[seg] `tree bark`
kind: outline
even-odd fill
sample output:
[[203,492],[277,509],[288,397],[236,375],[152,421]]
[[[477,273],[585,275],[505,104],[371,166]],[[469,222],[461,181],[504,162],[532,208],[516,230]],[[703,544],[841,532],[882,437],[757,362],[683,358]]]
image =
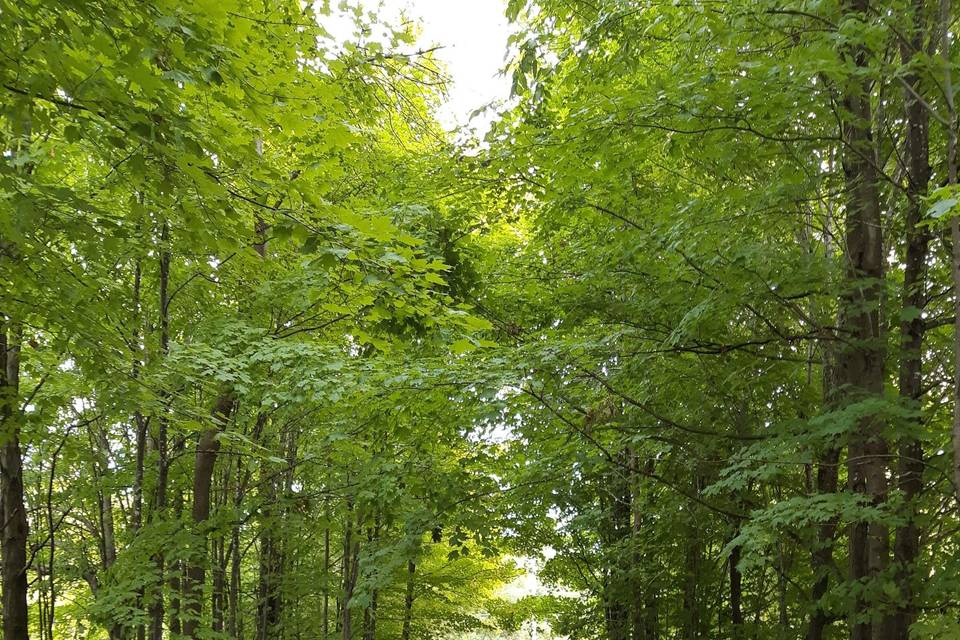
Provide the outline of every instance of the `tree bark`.
[[[0,551],[0,574],[4,640],[28,640],[28,596],[27,561],[28,522],[24,494],[21,444],[20,369],[22,325],[4,310],[0,310],[0,514],[3,518]],[[19,121],[18,144],[29,144],[32,134],[32,104],[28,98],[16,106],[23,111],[23,117]],[[16,260],[16,246],[0,238],[9,260]],[[30,173],[33,168],[28,166],[24,171]]]
[[655,504],[652,492],[643,493],[640,484],[642,476],[648,477],[654,473],[654,459],[650,458],[644,462],[643,475],[639,473],[639,461],[635,453],[631,453],[631,508],[632,512],[631,535],[631,555],[633,567],[632,581],[632,640],[658,640],[657,584],[656,571],[649,571],[653,578],[644,581],[645,573],[639,569],[649,562],[645,557],[641,548],[641,534],[646,523],[645,518],[646,512]]
[[[956,197],[955,188],[957,184],[957,140],[956,113],[950,55],[951,4],[950,0],[940,0],[939,6],[940,10],[938,29],[941,35],[940,52],[944,67],[943,89],[947,110],[947,156],[946,160],[947,172],[947,185],[951,192],[951,197]],[[960,218],[956,215],[952,215],[950,221],[952,248],[952,273],[954,292],[955,333],[954,344],[954,408],[952,434],[954,458],[954,486],[960,501]]]
[[[281,607],[279,581],[281,566],[279,543],[274,533],[279,523],[274,519],[274,509],[277,499],[277,477],[262,478],[267,491],[265,498],[264,516],[260,532],[260,556],[258,585],[256,640],[269,640],[275,637],[280,623],[280,613]],[[269,470],[264,470],[265,474],[270,474]]]
[[324,581],[323,586],[322,628],[322,636],[323,640],[328,640],[329,634],[329,587],[330,565],[330,519],[329,508],[325,507],[324,545],[323,568]]
[[[135,466],[133,490],[133,508],[131,528],[135,535],[139,533],[143,525],[143,492],[144,488],[147,430],[148,422],[139,408],[134,413],[135,441]],[[139,258],[135,265],[133,292],[133,321],[132,344],[135,350],[131,371],[131,379],[135,382],[139,380],[142,354],[139,347],[141,336],[140,326],[141,308],[142,265]],[[146,626],[141,623],[136,626],[135,634],[136,640],[145,640],[146,634]],[[142,586],[137,589],[136,598],[136,605],[138,609],[143,606],[145,591]]]
[[27,571],[27,551],[28,526],[24,497],[20,427],[19,387],[20,373],[20,340],[23,332],[20,326],[8,316],[1,319],[4,323],[0,335],[0,424],[0,498],[3,518],[2,541],[2,602],[4,640],[28,640]]
[[218,435],[229,419],[234,403],[233,397],[228,393],[221,393],[216,402],[211,417],[212,427],[201,432],[197,447],[194,468],[192,518],[195,530],[196,546],[192,551],[190,560],[184,575],[183,635],[195,640],[200,637],[200,621],[202,614],[203,590],[207,557],[207,532],[203,529],[210,515],[211,499],[211,488],[216,460],[220,445]]
[[350,604],[358,575],[359,549],[359,541],[353,542],[354,533],[353,506],[353,497],[347,496],[347,510],[344,534],[344,542],[342,566],[343,574],[343,594],[341,604],[341,624],[342,640],[351,640],[353,634],[352,625],[352,617],[350,609]]
[[912,64],[924,53],[925,5],[924,0],[915,0],[913,4],[913,18],[908,41],[901,44],[901,59],[908,72],[903,81],[908,87],[904,92],[906,119],[906,153],[907,199],[905,220],[906,252],[902,293],[902,318],[900,326],[900,345],[899,396],[918,413],[908,426],[909,431],[899,442],[898,484],[904,498],[906,521],[895,533],[894,556],[899,597],[894,623],[894,639],[909,640],[909,627],[915,621],[917,613],[914,600],[913,569],[919,553],[920,537],[916,520],[917,510],[915,499],[922,489],[923,455],[922,444],[915,434],[923,426],[919,414],[922,395],[922,351],[925,327],[921,313],[926,304],[926,266],[930,235],[928,227],[922,225],[923,203],[931,176],[929,161],[929,114],[920,97],[922,89],[919,75]]
[[631,496],[628,473],[630,454],[625,447],[616,455],[616,462],[607,471],[600,486],[600,505],[602,513],[599,533],[605,558],[604,577],[604,619],[607,638],[611,640],[628,640],[630,632],[629,598],[631,591],[624,564],[619,556],[630,541]]
[[[703,552],[699,526],[696,521],[697,512],[692,506],[688,509],[684,553],[684,572],[682,606],[682,633],[681,637],[685,640],[699,640],[701,636],[701,617],[700,578]],[[698,496],[701,491],[701,478],[695,474],[693,480],[693,493]]]
[[[373,589],[371,596],[371,605],[364,610],[364,631],[363,636],[364,640],[375,640],[376,632],[379,593],[377,589]],[[381,519],[379,512],[376,513],[374,526],[368,530],[368,542],[372,551],[376,552],[378,542],[380,537]]]
[[[168,223],[165,219],[161,227],[159,270],[159,350],[160,358],[165,358],[169,351],[169,298],[168,294],[171,256]],[[163,405],[158,416],[156,443],[158,462],[157,484],[153,501],[154,505],[151,515],[162,520],[166,515],[168,474],[169,465],[168,454],[168,420],[165,414],[168,395],[164,390],[160,394]],[[165,555],[162,549],[153,557],[157,573],[157,581],[153,590],[150,611],[150,640],[163,640],[163,624],[165,612],[164,601]]]
[[[884,348],[880,322],[884,272],[884,257],[875,145],[872,132],[871,85],[866,73],[859,73],[846,80],[842,93],[842,126],[846,211],[845,255],[846,263],[845,289],[841,299],[841,334],[845,342],[837,355],[840,388],[845,392],[844,405],[882,398],[884,382]],[[886,499],[888,446],[883,434],[883,421],[878,415],[867,415],[858,422],[849,438],[847,465],[849,490],[865,497],[873,506],[880,506]],[[850,533],[850,578],[861,583],[869,582],[887,567],[889,559],[888,529],[880,522],[856,521],[852,523]],[[858,597],[853,610],[852,640],[886,640],[891,637],[891,618],[885,614],[872,615],[871,606],[863,597]],[[868,0],[848,0],[843,6],[845,14],[852,19],[868,21],[871,7]],[[863,43],[852,43],[846,50],[858,70],[867,69],[870,53]]]
[[[811,595],[811,599],[814,607],[808,628],[807,640],[822,640],[825,631],[832,619],[823,607],[822,600],[829,588],[831,568],[833,564],[833,550],[839,522],[836,517],[832,517],[818,526],[816,545],[811,553],[811,565],[814,571],[814,579]],[[839,481],[839,471],[840,449],[831,446],[822,454],[817,466],[816,483],[816,492],[820,495],[831,495],[837,492]]]

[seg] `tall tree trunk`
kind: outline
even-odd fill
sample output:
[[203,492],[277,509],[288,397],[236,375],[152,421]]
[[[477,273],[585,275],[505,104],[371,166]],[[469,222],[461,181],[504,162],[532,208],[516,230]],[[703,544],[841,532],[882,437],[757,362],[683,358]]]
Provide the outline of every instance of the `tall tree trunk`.
[[685,640],[699,640],[700,634],[701,605],[699,595],[699,584],[702,554],[698,528],[692,522],[688,532],[684,553],[685,565],[682,606],[683,632],[681,637]]
[[[372,589],[371,600],[370,606],[365,609],[364,614],[364,631],[363,636],[364,640],[375,640],[376,632],[379,593],[377,589]],[[381,522],[381,518],[378,510],[375,516],[375,522],[373,527],[368,530],[368,542],[372,551],[375,553],[380,536]]]
[[41,627],[41,636],[45,628],[48,639],[52,639],[54,634],[57,594],[57,586],[55,572],[55,563],[57,547],[57,526],[54,516],[53,499],[57,465],[61,452],[66,445],[70,436],[68,431],[63,437],[60,444],[53,454],[47,482],[46,497],[46,521],[49,541],[48,548],[49,557],[46,570],[47,576],[47,593],[49,597],[45,613],[41,613],[42,620]]
[[788,604],[787,582],[788,570],[783,543],[781,542],[778,546],[778,621],[780,628],[780,633],[785,636],[789,634],[790,628]]
[[[951,31],[951,0],[940,0],[939,22],[938,29],[941,35],[940,52],[944,67],[943,89],[947,110],[947,159],[947,185],[952,192],[957,184],[957,117],[955,105],[950,51]],[[953,214],[950,221],[952,248],[952,272],[954,291],[955,332],[954,345],[954,408],[952,433],[954,456],[954,486],[956,491],[960,493],[960,218]],[[952,196],[957,197],[955,191]]]
[[257,613],[256,640],[269,640],[277,635],[280,622],[280,595],[279,580],[281,568],[279,542],[274,534],[279,523],[273,518],[277,499],[276,477],[263,479],[268,492],[265,497],[264,518],[260,532],[260,552],[259,575],[257,594]]
[[[814,571],[814,580],[811,595],[811,599],[814,607],[808,628],[807,640],[822,640],[826,629],[832,620],[823,606],[822,601],[828,590],[833,559],[834,544],[839,522],[835,516],[831,516],[827,521],[820,524],[817,531],[817,540],[811,554],[811,565]],[[820,495],[834,495],[838,489],[840,450],[830,446],[821,456],[817,466],[816,479],[816,492]]]
[[[831,516],[817,527],[816,540],[810,554],[813,582],[811,590],[811,613],[806,635],[806,640],[822,640],[827,628],[833,620],[824,608],[823,599],[829,588],[830,578],[834,565],[834,548],[839,525],[839,517]],[[839,443],[832,438],[818,454],[815,479],[808,480],[808,489],[818,495],[825,496],[836,494],[839,487],[839,469],[841,450]],[[819,343],[821,355],[821,392],[824,411],[834,411],[838,405],[838,369],[836,363],[836,335],[830,335]],[[828,201],[824,226],[824,256],[829,263],[834,259],[834,245],[831,239],[834,233],[834,205]],[[807,372],[812,383],[812,369]],[[834,161],[831,157],[830,168],[832,172]],[[839,324],[829,320],[826,324]],[[814,307],[811,315],[817,315]]]
[[239,596],[241,577],[241,569],[239,545],[239,527],[234,526],[231,535],[229,554],[231,566],[230,573],[230,582],[228,596],[227,632],[230,637],[239,640],[241,636],[238,623],[239,607]]
[[641,536],[646,520],[646,512],[655,504],[652,492],[643,493],[640,482],[643,476],[651,476],[654,472],[654,458],[644,461],[643,475],[639,473],[639,461],[636,454],[632,454],[631,471],[631,508],[632,512],[631,535],[631,554],[633,567],[632,584],[632,640],[658,640],[657,585],[656,571],[648,571],[652,578],[644,580],[646,572],[640,570],[650,563],[644,556],[641,546]]
[[[174,637],[180,635],[182,631],[182,597],[184,584],[183,580],[184,564],[182,559],[176,557],[167,569],[167,588],[169,592],[169,606],[167,612],[169,635]],[[182,521],[184,499],[181,489],[173,491],[173,519],[179,525]],[[180,449],[177,445],[171,453],[171,459],[177,459]]]
[[360,543],[353,541],[354,535],[353,498],[348,496],[344,535],[344,544],[342,564],[343,574],[343,592],[341,604],[341,624],[342,640],[351,640],[353,634],[350,604],[358,576]]
[[211,603],[213,632],[222,633],[224,629],[226,590],[227,556],[223,537],[218,537],[213,540],[214,555],[213,582],[213,589]]
[[[24,494],[21,445],[20,372],[22,325],[5,310],[0,310],[0,514],[3,518],[0,551],[0,579],[2,583],[3,640],[28,640],[27,572],[27,556],[28,524]],[[27,99],[17,104],[18,110],[22,109],[22,119],[19,119],[18,145],[29,145],[32,135],[32,103]],[[16,246],[0,237],[0,259],[14,261],[19,259]],[[24,171],[31,172],[33,168],[28,166]]]
[[[135,440],[135,466],[133,490],[133,510],[131,527],[135,535],[141,531],[143,524],[143,498],[147,433],[147,420],[139,408],[134,412]],[[140,326],[142,273],[141,261],[137,259],[135,266],[133,293],[134,328],[131,341],[135,351],[131,371],[131,379],[135,382],[139,380],[142,354],[139,345],[141,338]],[[142,608],[145,594],[145,589],[141,585],[136,592],[136,608]],[[135,634],[136,640],[145,640],[146,634],[146,626],[141,623],[136,626]]]
[[[91,432],[91,444],[97,455],[93,467],[93,474],[97,493],[98,515],[100,534],[99,542],[101,561],[101,568],[105,575],[113,566],[117,559],[112,491],[108,485],[110,445],[106,433],[98,426],[93,426]],[[124,631],[121,623],[117,621],[111,621],[108,632],[110,640],[121,640],[124,636]]]
[[329,508],[325,506],[324,546],[323,563],[323,577],[324,575],[323,590],[322,623],[322,640],[328,640],[329,634],[329,591],[330,565],[330,517]]
[[[684,556],[684,572],[682,606],[682,640],[699,640],[701,636],[701,610],[700,583],[703,549],[700,526],[697,520],[697,510],[691,507],[687,511],[687,516]],[[693,494],[699,496],[701,489],[701,478],[695,474],[693,481]]]
[[205,526],[210,515],[211,505],[211,490],[216,460],[220,445],[218,435],[229,419],[234,402],[232,395],[228,393],[221,393],[217,400],[211,415],[212,427],[201,432],[197,447],[194,468],[192,518],[196,540],[184,576],[183,635],[194,640],[199,639],[200,621],[202,615],[203,591],[205,580],[207,556],[207,534]]
[[[883,288],[884,262],[881,213],[872,126],[871,85],[866,73],[855,73],[848,78],[843,89],[843,164],[845,179],[846,223],[845,243],[846,277],[841,303],[841,325],[844,344],[837,356],[840,386],[846,395],[845,405],[883,397],[884,373],[884,348],[879,319]],[[850,490],[867,498],[872,505],[879,506],[886,500],[888,446],[883,434],[883,421],[878,415],[868,415],[859,421],[849,439],[847,467]],[[850,579],[862,582],[869,581],[886,568],[890,556],[887,525],[877,522],[856,521],[850,527]],[[871,606],[863,597],[858,597],[854,609],[852,640],[887,640],[893,627],[886,613],[869,618]],[[843,9],[851,19],[870,20],[869,0],[847,0]],[[865,45],[854,42],[846,50],[858,70],[867,69],[870,54]]]
[[906,253],[902,294],[903,309],[900,330],[901,348],[899,378],[899,394],[918,414],[909,426],[910,433],[899,440],[898,484],[905,501],[906,523],[896,529],[894,549],[899,597],[894,623],[894,639],[909,640],[909,628],[916,618],[916,606],[914,600],[913,571],[919,552],[920,537],[916,519],[916,497],[922,489],[923,453],[922,443],[915,434],[920,430],[923,421],[919,415],[922,392],[922,351],[925,328],[921,313],[926,304],[926,266],[930,233],[927,227],[920,224],[923,214],[923,203],[931,176],[929,161],[929,114],[920,97],[921,86],[919,74],[913,68],[913,63],[923,55],[926,18],[924,0],[913,0],[914,15],[907,41],[901,44],[901,61],[909,71],[904,80],[908,88],[904,92],[906,116],[907,208],[905,217]]
[[[228,554],[231,564],[231,568],[229,592],[229,611],[227,625],[228,635],[235,640],[242,640],[243,635],[239,615],[239,601],[241,585],[240,526],[240,522],[234,522],[231,527],[231,540]],[[246,481],[241,460],[238,456],[236,468],[236,485],[233,498],[235,514],[239,514],[245,494]]]
[[617,454],[615,463],[611,465],[600,487],[600,501],[601,511],[600,538],[604,548],[604,616],[607,639],[612,640],[628,640],[630,631],[629,599],[631,592],[628,575],[623,562],[618,556],[624,552],[624,546],[630,542],[631,532],[631,498],[629,470],[630,452],[625,447]]
[[[168,421],[166,416],[168,396],[163,390],[160,395],[162,403],[158,417],[158,426],[156,440],[158,467],[157,484],[153,501],[152,517],[162,519],[166,517],[169,461],[168,456]],[[169,282],[171,255],[170,248],[169,225],[165,219],[161,227],[159,270],[159,352],[161,360],[169,353]],[[164,603],[165,553],[161,548],[153,557],[158,577],[152,595],[152,603],[150,609],[150,640],[163,640]]]
[[0,319],[4,323],[0,332],[0,419],[0,499],[2,503],[2,599],[3,626],[4,640],[28,640],[27,571],[27,552],[28,526],[25,507],[20,439],[20,418],[19,395],[21,326],[6,315]]

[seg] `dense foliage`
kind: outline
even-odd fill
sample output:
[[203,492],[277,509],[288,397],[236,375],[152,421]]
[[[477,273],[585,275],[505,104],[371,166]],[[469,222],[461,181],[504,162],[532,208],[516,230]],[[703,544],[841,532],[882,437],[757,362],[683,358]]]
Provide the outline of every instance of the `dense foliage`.
[[[575,639],[644,640],[675,638],[899,640],[960,637],[960,294],[960,193],[957,186],[956,13],[949,0],[510,1],[512,97],[483,141],[454,141],[434,120],[445,77],[430,49],[418,48],[415,24],[391,25],[359,7],[289,1],[0,0],[0,27],[7,40],[0,68],[0,365],[0,573],[4,640],[82,638],[120,640],[501,637],[549,632]],[[353,36],[335,39],[325,28],[334,12],[353,20]],[[517,578],[534,565],[543,588],[517,593]]]

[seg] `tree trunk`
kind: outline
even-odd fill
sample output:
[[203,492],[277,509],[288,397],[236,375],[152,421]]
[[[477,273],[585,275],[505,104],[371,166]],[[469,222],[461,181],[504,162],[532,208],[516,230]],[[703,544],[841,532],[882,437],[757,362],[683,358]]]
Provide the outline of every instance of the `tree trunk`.
[[624,551],[624,545],[630,542],[631,495],[628,475],[630,452],[625,448],[616,455],[616,463],[609,468],[600,486],[600,504],[602,512],[599,532],[604,554],[604,619],[607,638],[611,640],[628,640],[630,631],[629,598],[631,591],[625,565],[619,557]]
[[730,594],[730,610],[731,622],[733,627],[732,636],[735,639],[742,638],[744,619],[742,611],[742,575],[738,567],[741,557],[741,547],[738,545],[731,550],[728,562]]
[[217,537],[213,542],[215,564],[213,570],[213,589],[211,602],[213,631],[220,634],[224,631],[226,576],[227,571],[226,567],[227,559],[224,541],[223,537]]
[[[846,269],[845,286],[841,301],[841,334],[845,342],[837,356],[840,388],[845,392],[845,405],[883,397],[884,373],[884,348],[879,319],[883,288],[884,262],[881,213],[872,126],[871,83],[864,72],[850,77],[843,88],[843,164],[845,179],[846,221],[845,246]],[[852,492],[865,496],[872,505],[879,506],[886,500],[888,446],[883,434],[883,421],[878,415],[868,415],[859,421],[850,437],[847,462],[849,488]],[[859,521],[850,526],[850,579],[867,583],[885,569],[889,559],[888,529],[883,523]],[[874,616],[868,623],[864,620],[872,607],[863,597],[858,597],[854,607],[853,640],[887,640],[893,627],[887,615]],[[843,9],[851,18],[869,20],[869,0],[847,0]],[[867,67],[870,54],[865,45],[857,43],[849,45],[847,52],[859,71]]]
[[[2,595],[3,633],[4,640],[28,640],[27,572],[27,556],[28,524],[23,485],[23,461],[20,441],[21,415],[19,391],[22,325],[0,309],[0,514],[3,518],[0,551],[0,578],[2,582]],[[28,99],[16,105],[23,110],[18,143],[29,144],[32,134],[32,104]],[[16,246],[0,239],[10,260],[16,260]],[[28,166],[24,171],[29,172],[33,169]]]
[[[264,514],[265,518],[260,533],[260,558],[257,606],[256,640],[269,640],[277,636],[280,622],[280,598],[279,579],[281,566],[278,542],[274,535],[274,528],[278,525],[272,518],[272,510],[269,506]],[[267,502],[276,501],[276,492],[275,479],[267,479],[266,483],[268,487]]]
[[[929,160],[929,114],[919,97],[922,89],[918,72],[911,70],[903,80],[909,88],[904,93],[906,112],[907,211],[905,217],[906,253],[902,294],[903,313],[900,328],[901,355],[899,377],[899,396],[919,414],[908,427],[912,432],[901,438],[899,448],[898,484],[905,501],[906,523],[896,529],[894,549],[899,597],[894,623],[894,639],[909,640],[909,626],[917,619],[912,580],[913,568],[919,553],[920,536],[916,521],[917,508],[914,502],[922,488],[923,456],[922,444],[915,434],[923,425],[919,415],[922,393],[922,351],[925,328],[921,313],[926,304],[926,266],[930,233],[927,227],[920,224],[923,214],[923,200],[926,196],[931,175]],[[910,70],[916,58],[924,54],[925,6],[924,0],[915,0],[913,4],[914,15],[908,42],[901,44],[902,63]]]
[[354,525],[353,516],[353,498],[348,496],[347,501],[347,514],[344,535],[344,547],[342,564],[343,572],[343,593],[341,605],[341,622],[342,640],[352,640],[352,618],[350,608],[350,604],[358,575],[359,547],[359,542],[353,543],[353,529]]
[[[950,221],[952,248],[952,272],[954,291],[955,335],[954,344],[954,408],[952,433],[954,456],[954,489],[960,493],[960,218],[952,214]],[[947,108],[947,184],[952,192],[957,184],[957,140],[956,113],[950,55],[951,5],[950,0],[940,0],[939,30],[941,35],[941,55],[944,65],[943,91]],[[952,193],[952,197],[956,197],[956,193]]]
[[[241,586],[240,524],[239,522],[234,522],[231,527],[231,539],[229,551],[231,566],[229,593],[229,611],[227,625],[228,635],[235,640],[242,640],[243,634],[239,617],[239,597]],[[239,514],[245,494],[246,482],[245,478],[250,476],[244,474],[241,458],[238,458],[236,468],[236,485],[233,498],[235,514]]]
[[322,630],[322,636],[323,640],[328,640],[329,634],[329,588],[330,566],[330,519],[329,509],[325,508],[324,546],[323,565],[323,574],[324,578],[323,589]]
[[409,559],[407,565],[407,572],[401,635],[401,640],[410,640],[412,620],[412,609],[414,601],[415,578],[416,566],[415,560]]
[[[697,510],[690,507],[687,513],[687,522],[684,553],[684,572],[682,606],[682,633],[681,637],[685,640],[699,640],[701,636],[701,612],[700,581],[703,550],[700,538],[701,534],[697,520]],[[701,490],[701,480],[696,474],[693,480],[693,489],[694,495],[699,495]]]
[[[364,640],[375,640],[377,620],[378,599],[379,594],[377,589],[373,589],[371,596],[371,605],[364,610],[364,631],[363,636]],[[378,543],[380,536],[381,520],[379,512],[376,513],[374,526],[368,530],[368,542],[372,552],[376,552]]]
[[[631,535],[631,554],[633,569],[631,580],[632,584],[632,640],[658,640],[657,585],[657,570],[644,572],[640,569],[649,563],[642,552],[640,539],[645,523],[646,512],[655,504],[652,491],[645,493],[641,492],[641,476],[639,472],[639,463],[636,454],[631,454],[631,508],[632,512]],[[654,460],[650,458],[644,462],[644,476],[648,477],[654,473]],[[654,577],[644,580],[647,573]]]
[[28,528],[24,496],[20,434],[19,381],[20,373],[20,341],[23,329],[10,318],[5,316],[0,336],[0,422],[0,496],[3,517],[2,544],[2,604],[4,640],[28,640],[27,571],[27,548]]
[[[101,428],[94,426],[91,431],[91,445],[97,455],[93,465],[93,473],[97,495],[99,529],[100,529],[99,549],[101,558],[101,568],[105,574],[109,571],[116,561],[117,555],[114,522],[114,513],[111,489],[107,484],[107,480],[109,473],[109,459],[110,445],[106,434]],[[124,636],[123,627],[119,622],[111,621],[108,632],[111,640],[121,640]],[[49,535],[53,535],[52,529]]]
[[217,436],[228,420],[234,403],[233,397],[228,393],[222,393],[217,400],[211,415],[212,427],[201,432],[197,447],[194,468],[192,519],[194,524],[196,540],[184,577],[183,635],[194,640],[199,639],[200,621],[202,615],[203,591],[205,580],[205,567],[207,559],[207,533],[204,529],[210,515],[211,499],[211,489],[215,464],[220,445]]
[[[169,224],[164,220],[161,230],[159,270],[159,352],[161,358],[165,358],[169,351],[169,278],[171,255],[170,251]],[[157,483],[152,516],[161,519],[166,517],[168,473],[169,466],[168,453],[168,420],[165,414],[168,395],[165,391],[161,391],[162,406],[157,420],[158,424],[156,443],[158,462]],[[157,581],[152,595],[153,599],[150,609],[150,640],[163,640],[164,603],[165,553],[161,550],[156,553],[154,560],[157,573]]]
[[[178,636],[182,630],[182,597],[184,585],[183,578],[184,564],[182,559],[176,558],[168,568],[167,588],[170,594],[168,615],[168,627],[170,636]],[[174,521],[180,524],[182,520],[184,498],[181,491],[177,489],[174,493],[173,502],[173,511]],[[176,447],[172,453],[172,459],[178,458],[179,447]]]

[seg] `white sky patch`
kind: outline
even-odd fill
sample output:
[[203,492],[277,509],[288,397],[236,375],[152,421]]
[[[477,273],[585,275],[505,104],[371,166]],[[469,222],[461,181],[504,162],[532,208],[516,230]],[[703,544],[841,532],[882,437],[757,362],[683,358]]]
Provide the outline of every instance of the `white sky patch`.
[[[398,25],[409,19],[422,25],[417,48],[426,49],[436,46],[443,47],[433,54],[445,67],[451,81],[448,90],[448,98],[437,114],[442,125],[449,130],[469,125],[478,129],[480,135],[486,132],[494,113],[481,114],[471,121],[471,113],[489,104],[507,100],[510,92],[510,80],[500,72],[506,64],[507,40],[512,30],[504,14],[506,0],[358,0],[362,7],[375,12],[389,23]],[[342,34],[342,23],[335,18],[326,18],[323,25],[336,35]]]

